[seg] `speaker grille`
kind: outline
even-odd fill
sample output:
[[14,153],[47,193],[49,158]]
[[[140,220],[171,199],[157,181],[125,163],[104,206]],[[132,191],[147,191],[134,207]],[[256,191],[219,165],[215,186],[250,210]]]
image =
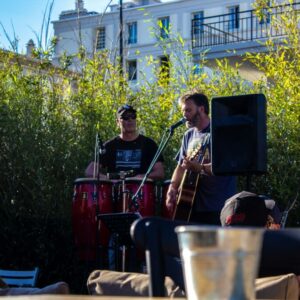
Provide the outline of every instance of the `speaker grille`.
[[211,134],[212,160],[212,170],[215,175],[237,175],[262,174],[266,172],[267,168],[266,126],[266,97],[262,94],[251,94],[245,95],[227,97],[212,98]]

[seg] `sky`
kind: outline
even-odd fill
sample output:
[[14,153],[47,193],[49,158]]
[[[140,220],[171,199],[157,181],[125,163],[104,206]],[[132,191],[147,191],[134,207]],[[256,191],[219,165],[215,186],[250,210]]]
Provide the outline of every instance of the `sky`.
[[[44,13],[49,11],[49,6],[52,0],[0,0],[0,48],[10,49],[10,45],[2,27],[3,26],[9,37],[13,39],[15,34],[19,41],[18,46],[18,53],[26,53],[26,45],[30,38],[37,44],[36,36],[34,32],[36,32],[39,37],[42,26]],[[75,0],[54,0],[54,3],[51,15],[51,21],[58,20],[59,16],[62,11],[75,9]],[[120,0],[84,0],[84,7],[89,11],[95,11],[100,13],[104,11],[106,6],[111,2],[111,4],[118,4]],[[53,27],[51,23],[49,35],[53,37]],[[172,0],[162,0],[163,2]],[[128,1],[123,0],[123,3]]]

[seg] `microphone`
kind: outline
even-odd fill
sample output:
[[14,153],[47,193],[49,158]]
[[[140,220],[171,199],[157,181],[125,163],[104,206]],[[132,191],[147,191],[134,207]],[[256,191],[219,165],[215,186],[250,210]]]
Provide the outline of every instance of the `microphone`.
[[174,130],[178,127],[185,123],[187,121],[186,118],[182,117],[184,118],[181,119],[177,122],[170,126],[171,127],[167,130],[171,132]]
[[99,153],[101,154],[105,154],[106,152],[106,150],[101,139],[100,140],[100,136],[101,135],[97,134],[98,145],[99,149]]

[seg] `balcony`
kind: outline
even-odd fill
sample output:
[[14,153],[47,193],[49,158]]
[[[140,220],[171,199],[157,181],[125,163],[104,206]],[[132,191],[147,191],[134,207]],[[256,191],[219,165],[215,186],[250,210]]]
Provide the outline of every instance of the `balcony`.
[[293,13],[299,13],[300,7],[300,3],[292,3],[294,4],[276,6],[263,10],[259,16],[256,15],[254,10],[242,11],[241,12],[237,10],[233,13],[226,14],[207,17],[200,19],[192,19],[192,45],[193,53],[195,54],[206,49],[210,49],[210,55],[215,57],[224,56],[224,51],[233,49],[238,50],[240,54],[250,48],[263,51],[263,47],[259,41],[263,41],[270,37],[275,38],[283,37],[285,33],[283,29],[271,25],[272,18],[278,19],[288,9],[292,9]]

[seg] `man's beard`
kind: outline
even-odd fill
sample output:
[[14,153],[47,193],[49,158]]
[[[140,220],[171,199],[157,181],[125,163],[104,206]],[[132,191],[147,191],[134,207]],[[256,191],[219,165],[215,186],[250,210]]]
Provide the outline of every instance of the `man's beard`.
[[190,121],[187,122],[187,127],[190,128],[196,126],[196,125],[200,118],[200,115],[197,111]]

